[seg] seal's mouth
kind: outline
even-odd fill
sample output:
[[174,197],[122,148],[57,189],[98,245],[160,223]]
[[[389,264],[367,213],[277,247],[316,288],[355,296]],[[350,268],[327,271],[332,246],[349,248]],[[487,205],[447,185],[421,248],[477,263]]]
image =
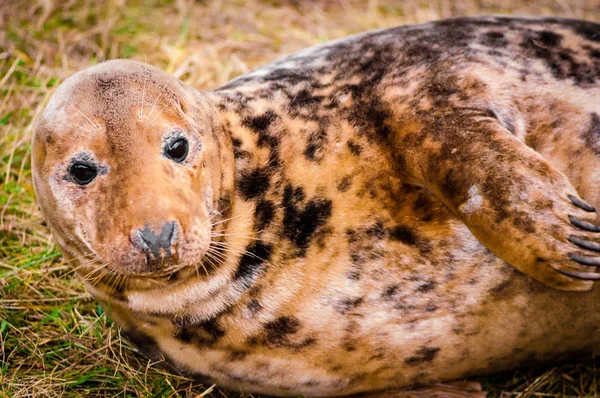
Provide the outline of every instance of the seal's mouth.
[[107,286],[115,288],[125,285],[137,285],[137,282],[141,282],[144,286],[149,282],[151,286],[157,284],[161,285],[173,284],[186,279],[189,276],[195,275],[201,276],[205,275],[208,277],[210,268],[205,265],[206,260],[204,254],[191,255],[187,254],[183,259],[180,257],[169,257],[169,259],[151,259],[149,262],[148,257],[139,258],[134,261],[122,262],[104,262],[100,261],[86,269],[81,269],[80,276],[89,283],[93,285],[101,284]]

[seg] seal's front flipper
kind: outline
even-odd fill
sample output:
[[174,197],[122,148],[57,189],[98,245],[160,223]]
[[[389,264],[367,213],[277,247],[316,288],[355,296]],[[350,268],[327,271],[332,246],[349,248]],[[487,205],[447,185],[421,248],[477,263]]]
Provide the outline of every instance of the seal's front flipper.
[[[404,164],[412,175],[418,179],[443,201],[465,224],[478,240],[495,254],[534,279],[561,290],[584,291],[591,289],[594,280],[600,279],[595,267],[600,265],[600,227],[593,222],[596,216],[595,209],[580,197],[565,175],[553,168],[544,158],[505,129],[498,120],[482,112],[473,116],[472,109],[469,115],[454,114],[437,120],[438,132],[422,131],[421,148],[403,148],[407,154]],[[404,137],[402,143],[411,142]]]
[[437,383],[430,386],[401,391],[392,391],[356,396],[356,398],[431,398],[486,398],[486,393],[482,391],[480,383],[476,382],[452,382],[450,383]]

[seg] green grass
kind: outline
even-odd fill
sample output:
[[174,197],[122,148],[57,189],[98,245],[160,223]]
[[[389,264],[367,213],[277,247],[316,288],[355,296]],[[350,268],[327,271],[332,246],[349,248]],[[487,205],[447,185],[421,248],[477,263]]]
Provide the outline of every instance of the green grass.
[[[0,0],[0,397],[115,396],[131,397],[226,396],[223,392],[198,385],[163,370],[140,355],[119,335],[119,330],[88,295],[62,258],[38,212],[31,181],[30,158],[31,123],[57,84],[76,71],[103,60],[120,57],[144,60],[162,68],[198,88],[212,88],[280,56],[323,41],[366,30],[447,17],[483,13],[510,13],[556,15],[600,20],[600,5],[597,0],[561,1],[474,0],[458,1],[439,0],[377,1],[324,0],[220,1],[130,1],[91,1],[65,2]],[[491,396],[545,397],[556,396],[594,396],[600,394],[600,360],[595,363],[572,364],[542,369],[515,371],[480,379]]]

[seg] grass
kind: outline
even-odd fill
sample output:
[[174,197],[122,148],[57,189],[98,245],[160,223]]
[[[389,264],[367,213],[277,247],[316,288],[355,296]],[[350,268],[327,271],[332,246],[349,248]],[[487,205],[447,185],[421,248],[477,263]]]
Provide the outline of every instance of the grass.
[[[271,60],[313,44],[361,31],[454,16],[487,13],[508,13],[567,16],[600,21],[600,3],[596,0],[541,0],[528,2],[513,0],[411,0],[394,2],[370,1],[299,0],[167,1],[144,0],[130,1],[22,1],[0,0],[0,397],[112,396],[176,397],[227,396],[213,387],[195,385],[188,380],[168,373],[138,354],[120,335],[119,330],[89,296],[64,262],[40,216],[31,183],[30,156],[31,122],[40,111],[55,86],[75,71],[104,60],[119,57],[143,60],[158,66],[201,89],[210,89]],[[481,379],[490,396],[520,397],[595,396],[600,395],[600,360],[595,363],[573,364],[543,369],[512,372]]]

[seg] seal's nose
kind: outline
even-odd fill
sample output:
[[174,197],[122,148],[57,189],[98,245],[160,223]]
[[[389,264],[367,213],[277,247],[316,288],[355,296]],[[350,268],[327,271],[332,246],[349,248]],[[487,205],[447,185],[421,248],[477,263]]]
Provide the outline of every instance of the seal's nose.
[[[171,246],[176,243],[177,237],[176,222],[170,222],[164,224],[159,232],[152,229],[147,225],[142,229],[138,229],[133,233],[132,242],[136,247],[150,254],[155,258],[164,257],[168,257],[172,255]],[[161,253],[161,249],[163,249],[163,253]]]

